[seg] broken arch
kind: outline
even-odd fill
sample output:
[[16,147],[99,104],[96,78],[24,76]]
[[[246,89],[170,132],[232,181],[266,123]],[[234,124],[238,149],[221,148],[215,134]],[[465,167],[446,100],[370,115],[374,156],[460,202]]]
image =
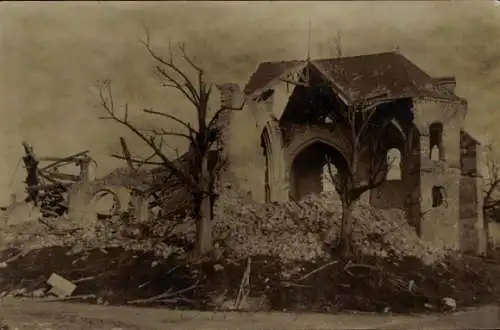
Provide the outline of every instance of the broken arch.
[[313,141],[301,149],[296,155],[290,165],[290,199],[295,200],[300,200],[311,194],[319,194],[325,191],[337,193],[332,183],[325,187],[325,181],[330,180],[330,177],[326,160],[330,160],[332,167],[332,174],[341,175],[347,170],[347,161],[340,151],[331,145],[320,141]]

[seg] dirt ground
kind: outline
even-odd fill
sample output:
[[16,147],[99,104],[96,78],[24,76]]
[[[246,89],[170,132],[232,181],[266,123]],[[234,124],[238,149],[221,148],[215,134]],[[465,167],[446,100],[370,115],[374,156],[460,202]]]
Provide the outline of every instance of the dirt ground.
[[[499,285],[500,266],[495,262],[491,264],[480,258],[469,258],[459,267],[454,264],[424,269],[418,264],[407,263],[382,265],[383,274],[369,269],[351,269],[352,275],[344,271],[345,262],[341,260],[301,281],[296,279],[317,269],[319,265],[310,265],[289,280],[294,286],[287,287],[276,275],[284,271],[271,261],[254,259],[251,285],[253,294],[268,296],[270,305],[265,312],[222,312],[212,305],[208,307],[212,311],[200,311],[200,306],[212,301],[211,292],[220,293],[227,289],[225,298],[234,296],[234,290],[239,286],[245,262],[221,265],[219,272],[211,261],[187,267],[185,263],[173,272],[175,260],[159,262],[151,255],[111,248],[72,254],[65,247],[52,247],[30,252],[12,261],[19,251],[3,251],[1,260],[10,260],[0,271],[0,317],[9,327],[0,330],[54,330],[73,329],[77,330],[190,329],[340,329],[429,329],[500,328]],[[55,301],[50,297],[35,298],[28,293],[48,287],[44,282],[53,271],[79,284],[75,296],[93,294],[90,300]],[[185,303],[177,300],[171,303],[132,305],[129,300],[145,298],[160,294],[175,286],[175,290],[188,287],[203,273],[202,285],[184,295]],[[454,297],[460,311],[455,313],[446,312],[438,305],[439,299],[448,294]],[[409,295],[407,286],[397,288],[395,279],[406,283],[413,278],[418,286]],[[11,292],[23,288],[29,297],[14,297]],[[357,262],[375,265],[373,260],[360,260]],[[495,270],[487,278],[478,274]],[[453,280],[447,286],[442,283],[445,278]],[[336,287],[340,282],[349,286]],[[464,306],[476,305],[465,311]],[[353,309],[366,311],[353,313]],[[322,287],[316,283],[326,283]]]
[[[284,281],[284,266],[267,258],[254,258],[252,262],[252,270],[250,275],[251,291],[250,297],[261,302],[241,309],[250,310],[336,313],[351,310],[378,312],[390,311],[396,313],[443,312],[448,310],[442,302],[443,297],[452,297],[459,308],[497,303],[500,296],[499,270],[493,273],[489,271],[500,266],[469,258],[445,265],[425,268],[411,259],[395,264],[391,263],[377,264],[378,260],[359,260],[356,265],[366,265],[366,267],[356,267],[354,262],[346,272],[346,261],[334,259],[327,268],[319,264],[300,264],[301,269]],[[31,297],[36,292],[45,292],[49,287],[45,282],[53,272],[75,283],[78,287],[72,296],[89,298],[77,298],[72,301],[114,305],[129,305],[136,300],[142,300],[134,305],[149,307],[157,306],[187,310],[215,310],[226,309],[225,304],[236,297],[246,265],[245,260],[211,260],[195,263],[171,258],[161,261],[149,254],[128,251],[118,248],[101,249],[68,255],[69,249],[64,247],[51,247],[34,251],[9,262],[7,267],[0,269],[0,294],[21,297]],[[9,260],[20,251],[4,251],[0,260]],[[150,299],[161,294],[163,299]]]
[[302,313],[261,313],[211,312],[182,311],[168,310],[160,308],[145,308],[117,306],[102,306],[30,300],[22,300],[10,298],[0,301],[0,316],[12,329],[27,330],[61,330],[65,329],[84,330],[129,330],[138,329],[145,330],[176,329],[180,330],[201,329],[211,330],[230,329],[321,329],[428,329],[492,329],[500,327],[500,306],[486,306],[465,311],[441,315],[432,314],[404,316],[400,315],[360,313],[324,314]]

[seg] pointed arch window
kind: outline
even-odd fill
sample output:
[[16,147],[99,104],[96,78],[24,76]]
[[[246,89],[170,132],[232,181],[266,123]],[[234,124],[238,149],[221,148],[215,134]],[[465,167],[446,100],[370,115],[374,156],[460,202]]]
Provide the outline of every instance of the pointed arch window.
[[436,161],[445,160],[445,155],[443,143],[443,124],[439,122],[433,122],[429,127],[429,159]]
[[401,180],[402,178],[401,159],[401,153],[398,149],[394,148],[391,149],[387,151],[387,163],[388,169],[386,177],[387,180],[394,181]]

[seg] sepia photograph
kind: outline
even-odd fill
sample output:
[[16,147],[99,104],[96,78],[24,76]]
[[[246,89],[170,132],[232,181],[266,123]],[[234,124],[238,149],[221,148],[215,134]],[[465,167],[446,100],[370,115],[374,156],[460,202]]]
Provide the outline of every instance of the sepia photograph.
[[500,121],[500,0],[434,1],[1,1],[0,14],[0,330],[148,330],[301,329],[500,329]]

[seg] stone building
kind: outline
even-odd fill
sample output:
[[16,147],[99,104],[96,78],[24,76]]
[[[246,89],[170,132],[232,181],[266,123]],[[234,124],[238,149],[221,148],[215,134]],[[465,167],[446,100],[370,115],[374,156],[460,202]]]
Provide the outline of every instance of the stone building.
[[384,102],[377,106],[383,116],[391,116],[391,127],[384,138],[387,154],[378,156],[391,159],[387,179],[382,185],[364,194],[360,200],[379,208],[399,208],[407,212],[408,220],[423,239],[452,248],[469,252],[484,253],[486,241],[482,212],[481,184],[482,178],[479,172],[480,144],[463,128],[468,102],[455,94],[455,77],[434,78],[430,76],[398,52],[388,52],[361,56],[314,60],[304,60],[260,63],[242,91],[237,85],[226,84],[222,90],[222,102],[233,106],[245,98],[244,109],[229,113],[224,147],[230,164],[227,176],[233,185],[244,190],[258,202],[283,201],[301,198],[308,194],[330,189],[324,181],[325,153],[335,160],[337,171],[341,171],[349,158],[349,149],[344,135],[349,133],[327,114],[346,109],[361,100],[368,100],[376,93],[383,96]]

